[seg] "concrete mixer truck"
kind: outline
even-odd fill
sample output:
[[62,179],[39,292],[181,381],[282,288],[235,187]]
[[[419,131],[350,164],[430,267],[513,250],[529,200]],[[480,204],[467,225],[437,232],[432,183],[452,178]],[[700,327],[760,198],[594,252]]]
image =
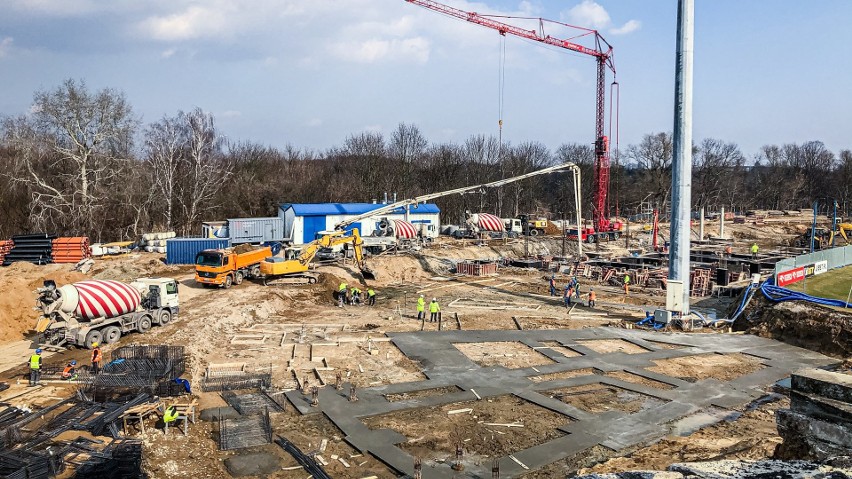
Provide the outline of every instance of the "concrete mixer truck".
[[178,315],[178,283],[172,278],[141,278],[129,284],[107,280],[88,280],[58,287],[53,280],[44,281],[44,287],[37,289],[36,310],[41,312],[42,316],[38,321],[35,329],[39,336],[37,341],[38,345],[55,347],[74,346],[90,348],[94,342],[110,344],[117,342],[122,335],[131,332],[147,332],[153,325],[165,325]]

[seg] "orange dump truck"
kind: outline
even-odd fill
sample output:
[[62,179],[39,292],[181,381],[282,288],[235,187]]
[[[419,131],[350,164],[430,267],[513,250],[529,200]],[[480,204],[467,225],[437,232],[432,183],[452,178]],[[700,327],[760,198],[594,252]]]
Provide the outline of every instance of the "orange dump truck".
[[206,287],[218,286],[228,288],[235,284],[240,284],[246,278],[260,277],[260,263],[266,258],[273,256],[271,248],[267,247],[257,249],[239,253],[231,249],[205,250],[197,254],[195,262],[195,281]]

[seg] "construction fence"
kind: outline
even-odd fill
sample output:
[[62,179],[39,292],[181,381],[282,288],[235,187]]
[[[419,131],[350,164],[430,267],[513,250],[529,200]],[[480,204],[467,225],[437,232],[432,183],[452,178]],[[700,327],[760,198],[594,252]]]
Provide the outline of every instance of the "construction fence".
[[782,260],[776,263],[774,272],[777,285],[784,286],[805,278],[806,276],[817,275],[833,269],[843,267],[852,264],[852,246],[844,246],[814,252]]

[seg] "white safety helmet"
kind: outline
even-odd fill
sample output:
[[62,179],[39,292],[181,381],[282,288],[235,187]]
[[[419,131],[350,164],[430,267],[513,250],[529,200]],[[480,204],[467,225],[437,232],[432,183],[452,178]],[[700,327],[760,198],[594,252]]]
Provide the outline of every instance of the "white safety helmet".
[[438,298],[433,298],[432,302],[433,301],[435,301],[436,303],[437,299]]
[[420,298],[424,298],[424,294],[420,294]]

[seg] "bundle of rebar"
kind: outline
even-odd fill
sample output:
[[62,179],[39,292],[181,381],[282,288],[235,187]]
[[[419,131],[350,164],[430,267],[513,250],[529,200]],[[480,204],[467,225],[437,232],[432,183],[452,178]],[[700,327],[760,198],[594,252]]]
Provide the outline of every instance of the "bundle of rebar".
[[202,391],[207,392],[224,391],[246,389],[261,389],[271,387],[271,373],[258,373],[256,374],[246,374],[208,378],[205,378],[202,384]]
[[77,468],[75,477],[84,478],[111,479],[120,479],[127,478],[131,479],[147,477],[142,470],[142,441],[122,439],[113,442],[96,455],[90,455],[89,459]]
[[284,411],[286,403],[278,399],[282,394],[270,394],[265,391],[261,390],[257,392],[238,395],[231,391],[225,391],[220,394],[222,398],[241,415],[246,415],[261,412],[267,409],[273,412],[280,412]]
[[272,428],[268,409],[261,414],[258,414],[231,419],[219,419],[219,450],[229,450],[257,446],[272,443]]
[[332,479],[324,470],[313,458],[305,454],[294,444],[282,436],[279,435],[275,441],[279,446],[294,457],[297,461],[309,474],[309,475],[315,479]]
[[109,404],[104,412],[95,418],[81,425],[95,436],[103,435],[105,429],[109,428],[111,433],[115,436],[115,430],[108,427],[119,419],[123,415],[125,411],[133,407],[147,402],[151,399],[150,395],[143,393],[123,404]]
[[23,449],[10,450],[0,451],[0,477],[11,479],[48,479],[57,475],[62,471],[62,463],[60,458],[43,453],[38,453]]

